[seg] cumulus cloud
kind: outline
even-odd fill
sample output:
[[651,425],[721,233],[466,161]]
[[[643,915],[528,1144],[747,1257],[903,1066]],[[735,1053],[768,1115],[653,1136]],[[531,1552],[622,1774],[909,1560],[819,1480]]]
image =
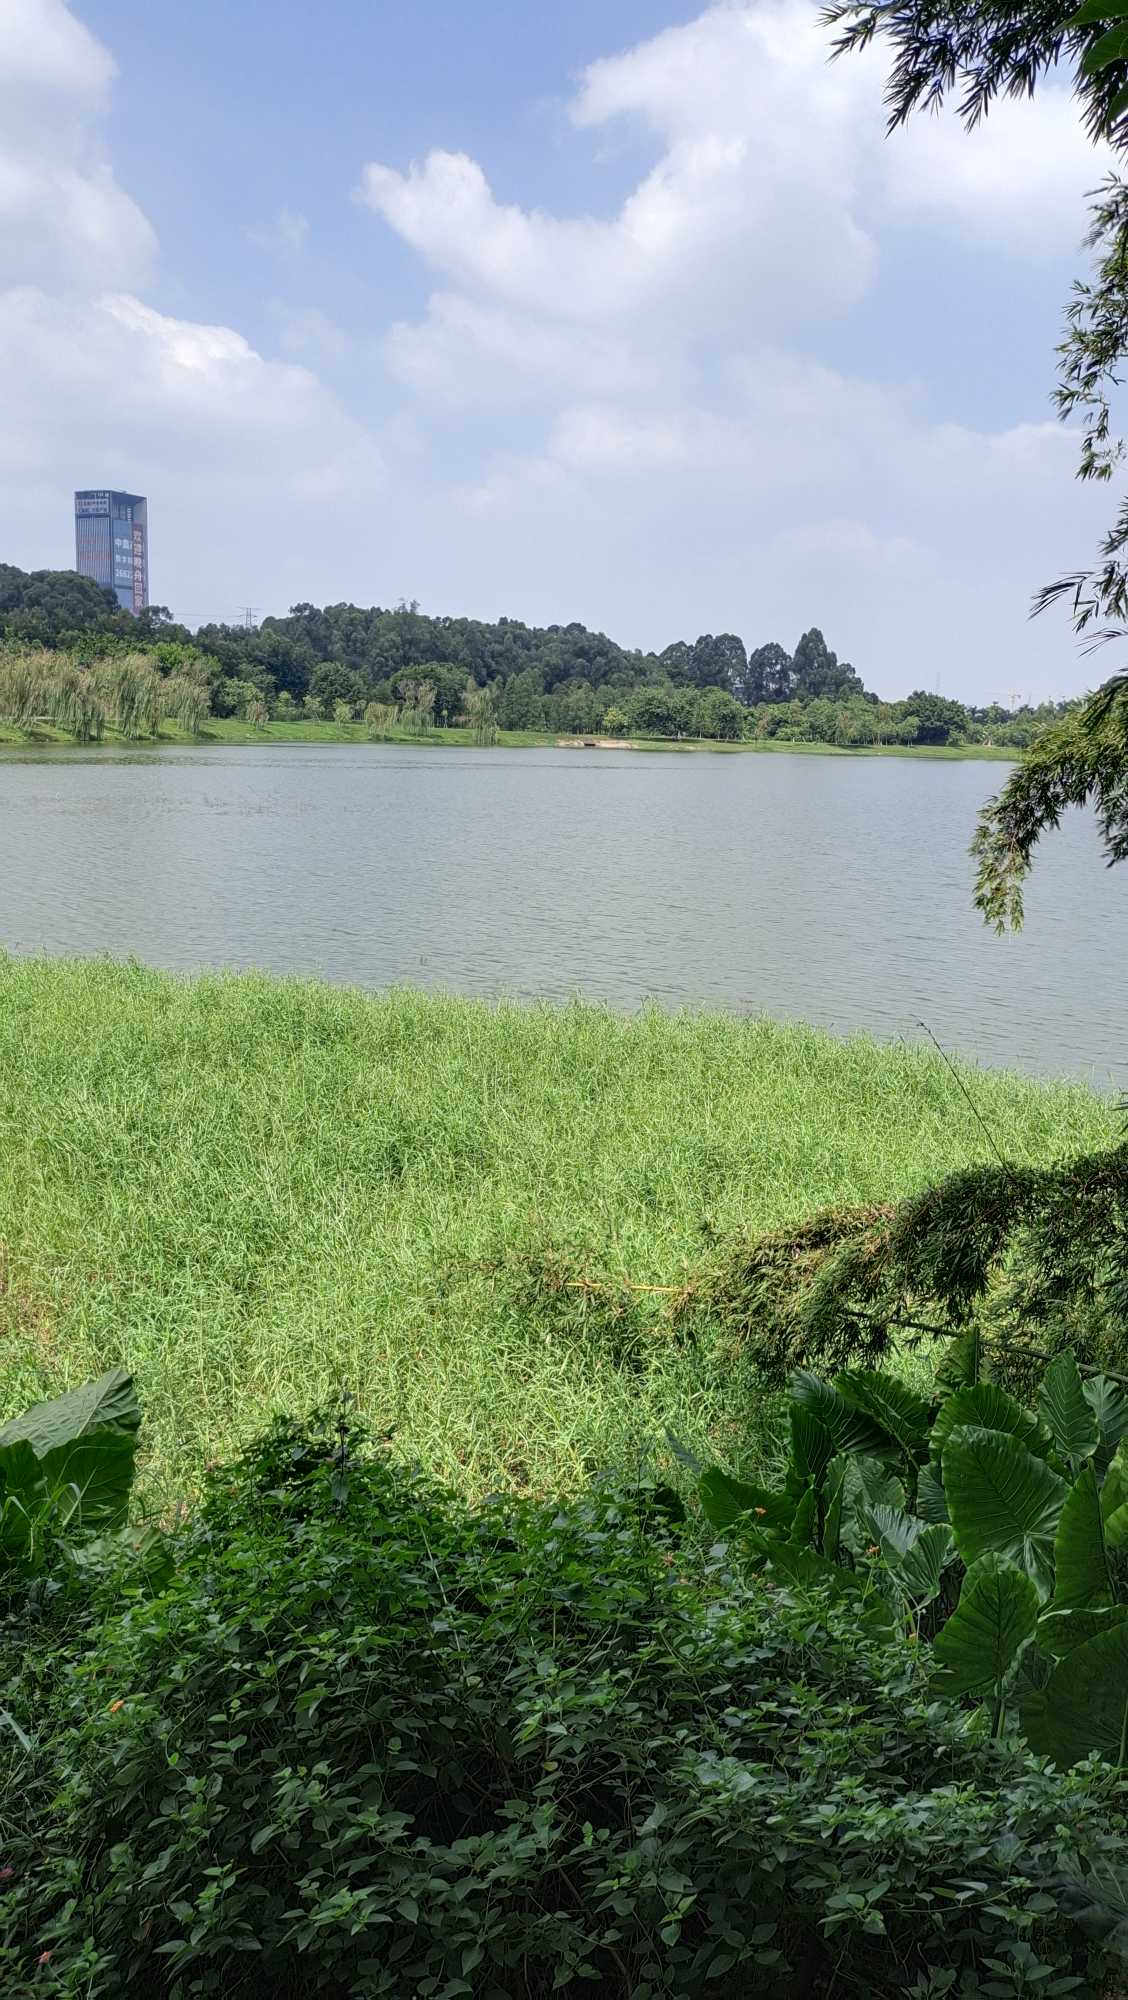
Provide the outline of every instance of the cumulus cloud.
[[[383,466],[379,447],[306,365],[266,357],[235,329],[169,315],[145,300],[143,288],[153,275],[158,244],[148,220],[115,179],[103,132],[115,68],[110,54],[60,0],[0,0],[0,285],[0,524],[5,554],[34,566],[60,558],[57,522],[65,535],[71,489],[80,484],[113,482],[151,495],[155,518],[177,519],[182,564],[204,578],[219,556],[230,556],[228,533],[216,548],[225,507],[245,500],[264,524],[279,508],[307,502],[323,519],[336,503],[370,500],[382,490]],[[272,229],[284,248],[300,250],[309,225],[284,209]],[[154,584],[160,584],[159,550],[155,548]]]
[[[1006,261],[1038,260],[1076,242],[1102,161],[1086,141],[1067,91],[1050,84],[1033,104],[1004,104],[971,136],[947,113],[884,138],[884,52],[831,65],[825,30],[809,0],[720,0],[697,17],[586,68],[567,107],[578,144],[588,134],[622,161],[644,155],[633,187],[610,213],[552,212],[498,199],[479,160],[441,149],[410,165],[368,164],[357,194],[416,254],[433,287],[421,320],[396,323],[384,343],[388,366],[437,425],[450,404],[523,412],[524,451],[507,436],[477,479],[462,479],[452,501],[486,564],[500,545],[519,550],[523,570],[541,575],[545,548],[558,574],[581,575],[589,609],[612,564],[676,630],[716,624],[726,600],[737,630],[749,621],[731,602],[744,588],[774,602],[786,580],[797,605],[823,589],[838,612],[867,581],[906,607],[914,590],[955,574],[960,536],[995,539],[995,584],[1011,578],[1011,629],[1021,631],[1030,588],[1041,579],[1049,504],[1068,491],[1072,442],[1054,422],[1020,422],[994,434],[935,415],[919,383],[868,379],[833,366],[836,333],[872,285],[885,237],[910,225],[918,240],[989,243]],[[1001,612],[964,573],[952,597],[997,632]],[[875,632],[886,613],[867,608]]]
[[100,131],[114,66],[108,53],[60,0],[5,0],[0,40],[0,268],[9,284],[62,273],[74,284],[100,273],[102,281],[133,282],[145,275],[157,247],[154,232],[139,207],[116,183]]

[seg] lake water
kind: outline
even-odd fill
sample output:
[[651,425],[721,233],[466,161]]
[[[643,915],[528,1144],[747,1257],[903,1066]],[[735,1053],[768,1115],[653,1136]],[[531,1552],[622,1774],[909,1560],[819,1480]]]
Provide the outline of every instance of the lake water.
[[1124,1001],[1128,985],[1128,868],[1105,870],[1092,821],[1076,813],[1046,841],[1027,896],[1027,928],[1018,938],[995,939],[973,912],[968,846],[978,807],[1006,778],[1007,764],[780,755],[729,755],[262,745],[176,749],[0,750],[0,947],[16,953],[133,955],[162,967],[256,966],[375,988],[398,982],[475,994],[563,999],[578,993],[628,1010],[650,998],[665,1007],[700,1003],[894,1036],[919,1037],[923,1021],[944,1045],[989,1062],[1128,1083]]

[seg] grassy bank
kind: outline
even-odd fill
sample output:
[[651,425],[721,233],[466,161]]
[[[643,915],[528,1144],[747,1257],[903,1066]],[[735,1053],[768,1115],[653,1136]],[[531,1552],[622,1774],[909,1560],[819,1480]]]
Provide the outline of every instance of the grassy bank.
[[[677,740],[637,737],[630,746],[640,752],[664,754],[807,754],[853,758],[874,756],[961,760],[1015,761],[1019,751],[980,744],[958,746],[878,745],[851,748],[819,742],[794,742],[768,738],[730,744],[714,740]],[[162,725],[157,737],[148,741],[175,744],[251,744],[269,747],[288,744],[362,744],[372,741],[364,723],[272,721],[264,730],[242,720],[212,718],[200,735],[191,737],[170,722]],[[420,747],[477,747],[472,729],[449,726],[418,733],[392,727],[383,741]],[[26,732],[0,723],[0,744],[51,747],[72,741],[62,731],[42,725]],[[559,740],[555,734],[526,731],[500,731],[498,748],[553,747]],[[108,729],[102,744],[120,747],[124,739]]]
[[[801,1215],[821,1203],[894,1196],[984,1153],[984,1137],[951,1076],[931,1051],[705,1015],[621,1017],[594,1007],[524,1009],[396,992],[381,997],[258,976],[179,980],[131,966],[0,960],[0,1415],[121,1359],[139,1372],[149,1417],[150,1477],[175,1492],[282,1403],[300,1409],[344,1382],[405,1447],[470,1489],[571,1482],[597,1465],[651,1451],[666,1425],[738,1462],[748,1423],[729,1360],[670,1342],[660,1291],[623,1294],[635,1316],[560,1279],[579,1269],[644,1286],[676,1286],[708,1264],[718,1239]],[[1111,1142],[1113,1113],[1085,1089],[969,1071],[969,1086],[1000,1147],[1021,1160]]]

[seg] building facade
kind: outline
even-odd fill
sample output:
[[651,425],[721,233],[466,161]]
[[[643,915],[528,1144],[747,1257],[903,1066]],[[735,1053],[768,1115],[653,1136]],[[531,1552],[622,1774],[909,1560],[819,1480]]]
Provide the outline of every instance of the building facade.
[[135,615],[149,604],[147,500],[142,496],[105,489],[88,489],[74,493],[77,572],[113,590],[120,605]]

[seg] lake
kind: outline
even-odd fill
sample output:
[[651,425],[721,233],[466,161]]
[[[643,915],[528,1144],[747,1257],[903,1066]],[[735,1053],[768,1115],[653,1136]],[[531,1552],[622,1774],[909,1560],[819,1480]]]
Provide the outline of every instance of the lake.
[[898,1037],[931,1031],[944,1046],[987,1062],[1128,1084],[1123,1002],[1128,986],[1128,869],[1105,870],[1092,820],[1076,813],[1046,841],[1027,896],[1027,928],[1018,938],[996,939],[973,912],[968,847],[979,805],[1006,780],[1008,764],[789,755],[654,755],[617,751],[420,749],[389,745],[269,746],[0,751],[0,947],[15,953],[132,955],[165,968],[258,967],[374,987],[400,982],[482,995],[561,1000],[578,993],[623,1008],[704,1004]]

